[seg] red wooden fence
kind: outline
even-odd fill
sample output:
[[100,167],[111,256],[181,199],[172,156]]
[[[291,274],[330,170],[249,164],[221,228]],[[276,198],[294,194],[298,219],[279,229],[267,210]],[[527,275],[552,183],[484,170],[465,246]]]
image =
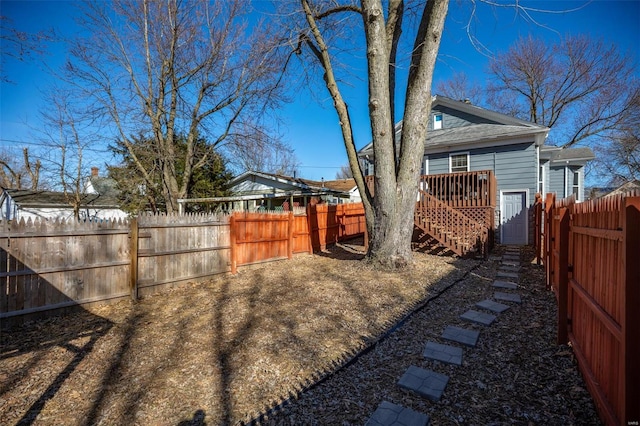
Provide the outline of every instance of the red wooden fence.
[[287,213],[259,213],[235,212],[230,219],[231,272],[235,274],[238,266],[258,263],[271,260],[291,258],[292,254],[324,250],[328,245],[364,234],[366,229],[363,203],[353,203],[351,204],[330,205],[322,204],[308,206],[305,215],[295,215],[291,212]]
[[[558,301],[558,344],[571,343],[582,373],[602,419],[608,424],[636,424],[640,419],[640,344],[640,237],[640,192],[604,198],[577,204],[572,198],[556,201],[553,196],[547,196],[544,208],[544,227],[537,237],[536,245],[546,247],[542,256],[547,273],[547,284],[556,294]],[[543,223],[541,218],[536,217],[536,222]]]

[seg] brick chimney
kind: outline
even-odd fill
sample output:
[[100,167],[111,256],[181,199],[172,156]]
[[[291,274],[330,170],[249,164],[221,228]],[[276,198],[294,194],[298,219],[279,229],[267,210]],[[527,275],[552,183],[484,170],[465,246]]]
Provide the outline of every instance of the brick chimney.
[[97,167],[92,167],[91,170],[91,176],[94,177],[98,177],[99,175],[99,168]]

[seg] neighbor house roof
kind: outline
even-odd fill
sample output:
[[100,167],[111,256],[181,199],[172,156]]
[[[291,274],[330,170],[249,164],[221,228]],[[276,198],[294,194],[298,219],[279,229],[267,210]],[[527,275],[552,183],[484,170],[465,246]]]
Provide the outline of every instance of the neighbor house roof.
[[324,186],[328,188],[340,191],[348,192],[354,189],[356,186],[355,180],[352,178],[348,179],[344,179],[324,181]]
[[[69,208],[70,204],[63,192],[9,189],[5,189],[4,193],[10,197],[18,206],[25,208]],[[105,196],[98,194],[83,194],[81,207],[102,208],[119,208],[118,201],[115,197],[109,196]]]
[[545,146],[541,148],[541,158],[550,160],[552,163],[581,162],[585,162],[596,158],[593,152],[589,147],[568,148],[564,148],[552,146]]
[[251,176],[260,177],[266,180],[270,180],[294,187],[297,191],[302,191],[308,194],[321,193],[334,193],[341,194],[350,191],[355,186],[355,182],[349,189],[342,189],[345,184],[338,181],[317,181],[277,174],[252,171],[247,171],[229,181],[231,186],[232,186],[253,177]]

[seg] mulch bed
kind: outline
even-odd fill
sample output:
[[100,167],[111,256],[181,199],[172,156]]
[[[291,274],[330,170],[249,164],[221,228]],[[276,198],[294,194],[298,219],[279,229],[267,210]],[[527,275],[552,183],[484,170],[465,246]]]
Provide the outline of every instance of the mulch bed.
[[[134,304],[125,301],[74,314],[36,322],[2,333],[0,357],[0,424],[138,424],[143,425],[236,424],[258,420],[270,424],[363,424],[383,398],[432,415],[432,424],[598,424],[592,401],[579,374],[570,348],[555,345],[555,299],[543,286],[540,267],[528,266],[523,281],[523,303],[500,315],[497,322],[483,330],[477,348],[465,351],[463,367],[430,364],[420,356],[427,339],[436,339],[446,324],[463,325],[456,316],[492,293],[489,282],[495,272],[495,263],[416,254],[416,267],[396,273],[375,271],[359,261],[358,246],[341,245],[325,253],[245,269],[235,276],[222,276],[205,283],[187,285],[148,297]],[[432,404],[399,389],[395,384],[408,365],[426,366],[451,376],[442,401]],[[399,328],[395,325],[417,308]]]

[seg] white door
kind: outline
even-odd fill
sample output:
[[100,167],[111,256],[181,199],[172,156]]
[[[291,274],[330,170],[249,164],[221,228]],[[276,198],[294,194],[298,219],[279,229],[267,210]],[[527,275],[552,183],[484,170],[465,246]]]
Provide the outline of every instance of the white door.
[[502,199],[501,228],[501,240],[503,244],[507,244],[520,245],[527,244],[527,221],[526,192],[515,191],[513,192],[502,192]]

